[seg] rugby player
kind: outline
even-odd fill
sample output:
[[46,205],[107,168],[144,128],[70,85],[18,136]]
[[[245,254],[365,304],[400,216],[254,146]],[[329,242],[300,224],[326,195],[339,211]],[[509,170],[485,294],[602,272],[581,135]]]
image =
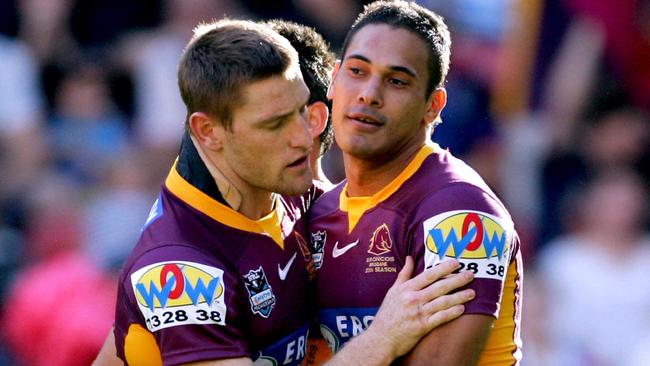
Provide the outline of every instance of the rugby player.
[[454,259],[460,261],[462,267],[473,272],[476,279],[468,286],[476,291],[476,298],[465,305],[464,316],[431,330],[401,362],[407,364],[464,365],[487,364],[509,365],[518,364],[521,358],[520,321],[522,274],[520,245],[512,220],[503,204],[473,169],[431,141],[430,137],[448,97],[443,85],[449,68],[450,36],[446,25],[440,16],[412,2],[398,1],[379,1],[366,6],[351,28],[344,42],[341,61],[336,64],[328,97],[332,98],[332,118],[336,142],[343,152],[346,180],[319,198],[311,209],[309,226],[313,256],[316,260],[319,321],[323,334],[335,352],[371,323],[382,300],[410,256],[416,260],[416,273]]
[[[198,28],[183,54],[179,69],[179,86],[188,110],[185,133],[179,155],[146,222],[141,238],[126,263],[120,278],[114,335],[119,357],[128,364],[187,364],[232,365],[273,364],[298,365],[303,357],[311,310],[309,284],[315,273],[305,238],[304,215],[313,193],[302,193],[313,187],[309,158],[313,135],[306,117],[309,93],[302,79],[296,53],[285,39],[263,26],[251,22],[224,20]],[[385,364],[411,348],[424,333],[463,312],[461,303],[473,296],[472,290],[440,296],[472,279],[467,275],[453,276],[431,284],[454,269],[454,264],[447,264],[409,280],[409,265],[398,277],[372,327],[332,360],[332,364]]]

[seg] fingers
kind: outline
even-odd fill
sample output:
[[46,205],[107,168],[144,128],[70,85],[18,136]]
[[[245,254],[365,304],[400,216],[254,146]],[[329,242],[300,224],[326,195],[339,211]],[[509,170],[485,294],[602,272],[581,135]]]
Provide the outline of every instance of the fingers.
[[395,284],[399,284],[403,283],[407,281],[411,278],[414,267],[414,262],[412,256],[407,256],[403,267],[398,274]]
[[457,318],[463,314],[464,310],[464,305],[456,305],[452,307],[442,311],[437,312],[430,316],[427,320],[427,325],[429,328],[431,330],[441,325]]
[[421,311],[426,314],[430,314],[435,315],[435,313],[447,310],[458,305],[461,305],[474,298],[475,296],[475,291],[471,289],[468,289],[452,294],[440,296],[426,303],[421,306]]
[[[458,268],[459,264],[457,260],[450,260],[441,263],[423,271],[415,277],[408,281],[410,286],[415,290],[419,290],[424,288],[428,286],[432,283],[441,278],[450,274]],[[407,257],[407,264],[410,257]]]
[[470,271],[465,271],[448,276],[429,285],[421,291],[422,299],[428,302],[453,291],[466,285],[472,281],[474,277],[474,273]]
[[455,319],[462,315],[465,309],[463,303],[467,302],[475,297],[475,291],[468,289],[463,291],[449,295],[439,297],[433,301],[426,303],[421,307],[421,311],[426,314],[430,314],[427,319],[427,326],[432,329],[440,325]]

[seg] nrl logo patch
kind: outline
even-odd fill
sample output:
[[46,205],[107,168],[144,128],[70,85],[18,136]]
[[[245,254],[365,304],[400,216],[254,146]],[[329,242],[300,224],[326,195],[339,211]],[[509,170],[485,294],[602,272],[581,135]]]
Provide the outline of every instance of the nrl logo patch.
[[262,267],[261,266],[256,270],[250,270],[247,274],[243,275],[244,283],[249,295],[249,299],[251,306],[251,310],[255,313],[265,318],[268,318],[272,310],[275,303],[275,298]]
[[311,234],[312,257],[314,264],[317,269],[321,268],[323,262],[324,252],[324,248],[326,241],[327,236],[325,230],[319,231]]
[[385,254],[390,252],[392,247],[392,242],[387,224],[384,223],[375,230],[371,239],[371,243],[367,253],[369,253],[377,256]]

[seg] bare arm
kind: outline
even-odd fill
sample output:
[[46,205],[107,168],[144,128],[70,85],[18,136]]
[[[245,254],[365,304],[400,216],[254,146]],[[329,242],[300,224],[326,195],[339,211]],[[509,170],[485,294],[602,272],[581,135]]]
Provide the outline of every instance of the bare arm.
[[469,283],[473,277],[471,272],[463,272],[456,275],[450,275],[459,265],[454,261],[445,262],[410,279],[414,265],[411,257],[407,257],[405,265],[394,284],[389,290],[371,326],[362,334],[354,338],[327,363],[328,366],[365,365],[387,365],[413,348],[419,340],[433,329],[460,316],[464,310],[463,304],[474,297],[474,290],[466,290],[447,295],[451,291]]
[[494,318],[488,315],[474,314],[468,314],[435,329],[422,339],[412,351],[402,360],[402,365],[431,365],[431,360],[435,360],[435,366],[460,365],[476,365],[487,341]]

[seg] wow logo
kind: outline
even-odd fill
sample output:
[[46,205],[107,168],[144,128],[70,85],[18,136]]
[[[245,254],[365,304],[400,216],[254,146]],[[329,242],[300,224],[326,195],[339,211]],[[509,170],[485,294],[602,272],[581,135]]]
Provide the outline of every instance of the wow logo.
[[[425,266],[428,267],[442,261],[447,257],[457,259],[466,264],[475,263],[474,268],[482,267],[481,263],[493,263],[493,265],[505,265],[508,260],[510,226],[504,226],[503,220],[486,213],[475,211],[451,211],[432,217],[424,222]],[[489,273],[494,272],[486,268]]]
[[151,331],[181,324],[206,324],[210,323],[225,324],[225,317],[226,309],[224,301],[225,285],[223,281],[223,270],[198,263],[178,261],[180,262],[161,262],[147,266],[135,272],[131,276],[133,290],[140,309],[147,320],[147,324]]

